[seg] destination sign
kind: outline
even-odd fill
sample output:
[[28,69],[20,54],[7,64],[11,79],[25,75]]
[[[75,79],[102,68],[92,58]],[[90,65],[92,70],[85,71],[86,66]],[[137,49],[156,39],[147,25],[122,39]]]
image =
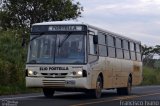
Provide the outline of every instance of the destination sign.
[[58,32],[65,31],[76,31],[74,32],[79,31],[87,31],[87,27],[83,25],[37,25],[33,26],[31,31],[34,32],[57,32],[60,31]]
[[48,31],[82,31],[82,26],[49,26]]

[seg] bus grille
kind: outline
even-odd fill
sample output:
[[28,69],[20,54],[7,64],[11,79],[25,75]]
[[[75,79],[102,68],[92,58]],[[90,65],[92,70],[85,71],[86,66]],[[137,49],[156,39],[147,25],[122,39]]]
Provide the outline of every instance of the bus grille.
[[42,75],[46,78],[65,78],[67,74],[68,73],[41,73],[41,75]]
[[47,87],[64,87],[65,85],[65,80],[43,80],[43,85]]

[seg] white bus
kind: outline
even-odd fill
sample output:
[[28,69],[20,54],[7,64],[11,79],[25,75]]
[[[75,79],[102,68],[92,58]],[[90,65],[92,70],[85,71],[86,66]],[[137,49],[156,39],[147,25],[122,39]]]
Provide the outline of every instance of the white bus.
[[43,92],[46,97],[52,97],[55,91],[82,91],[92,95],[96,98],[101,98],[102,89],[117,89],[117,94],[130,94],[132,86],[140,84],[142,80],[142,72],[141,49],[141,44],[140,42],[118,34],[92,26],[87,24],[74,22],[51,22],[37,23],[32,25],[28,55],[26,67],[26,86],[33,88],[42,88]]

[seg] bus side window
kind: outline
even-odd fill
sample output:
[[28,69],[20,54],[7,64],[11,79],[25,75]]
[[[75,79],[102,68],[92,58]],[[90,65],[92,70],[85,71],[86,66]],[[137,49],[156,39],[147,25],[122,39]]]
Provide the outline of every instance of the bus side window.
[[140,45],[138,44],[136,44],[136,53],[137,61],[141,61],[141,56],[140,49]]
[[106,35],[100,32],[99,31],[98,38],[98,43],[102,45],[106,45]]
[[96,46],[93,42],[93,35],[89,35],[89,53],[93,55],[97,55],[97,44]]
[[122,44],[122,40],[120,38],[116,38],[116,54],[117,58],[122,59],[123,59],[123,53]]
[[130,59],[129,46],[129,42],[125,40],[123,40],[123,45],[124,55],[124,59],[130,60],[128,59]]
[[107,52],[106,41],[106,35],[103,33],[99,32],[98,36],[98,40],[99,46],[98,44],[99,50],[99,56],[103,56],[103,57],[107,56]]
[[131,60],[136,60],[135,49],[135,44],[132,42],[130,42],[130,48]]
[[138,44],[136,44],[136,52],[140,53],[140,45]]
[[107,37],[107,41],[108,51],[108,56],[112,58],[115,58],[116,56],[115,43],[115,38],[112,36],[108,35]]

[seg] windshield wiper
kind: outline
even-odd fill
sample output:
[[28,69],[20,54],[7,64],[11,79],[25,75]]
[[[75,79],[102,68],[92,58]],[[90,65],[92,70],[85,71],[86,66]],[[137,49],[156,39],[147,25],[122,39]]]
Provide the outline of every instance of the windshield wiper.
[[62,46],[64,43],[69,37],[72,33],[73,32],[69,32],[62,41],[58,46],[59,48],[62,47]]
[[41,33],[37,36],[32,38],[30,41],[32,41],[37,38],[42,37],[40,36],[44,35],[44,32]]

